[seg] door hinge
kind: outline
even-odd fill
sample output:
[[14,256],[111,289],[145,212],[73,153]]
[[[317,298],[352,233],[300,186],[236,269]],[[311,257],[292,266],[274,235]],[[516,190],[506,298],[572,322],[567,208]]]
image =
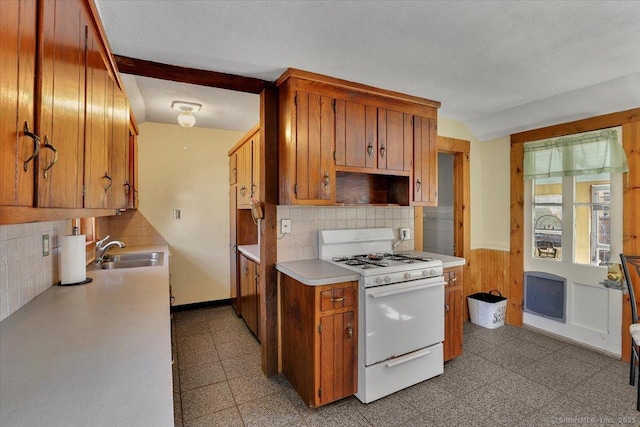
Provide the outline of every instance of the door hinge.
[[82,197],[85,197],[86,195],[86,188],[84,184],[82,187]]
[[334,149],[333,154],[333,160],[336,161],[336,152]]
[[294,97],[294,106],[298,107],[297,106],[297,93]]
[[322,396],[322,390],[323,389],[319,388],[318,393],[318,397],[321,398]]
[[88,48],[88,26],[85,25],[84,37],[85,45],[84,47],[86,51]]
[[336,99],[333,99],[332,102],[332,106],[334,114],[335,114],[336,110]]
[[294,184],[294,194],[297,194],[297,184],[298,183]]
[[321,334],[322,334],[322,326],[321,322],[318,326],[318,333]]

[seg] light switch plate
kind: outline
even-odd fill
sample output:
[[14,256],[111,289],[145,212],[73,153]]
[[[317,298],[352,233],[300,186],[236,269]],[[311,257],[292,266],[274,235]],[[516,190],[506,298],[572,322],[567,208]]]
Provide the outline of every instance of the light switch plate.
[[291,220],[289,219],[282,219],[281,222],[281,234],[286,234],[291,233]]
[[174,209],[173,212],[173,218],[174,220],[178,220],[181,219],[181,213],[180,209]]

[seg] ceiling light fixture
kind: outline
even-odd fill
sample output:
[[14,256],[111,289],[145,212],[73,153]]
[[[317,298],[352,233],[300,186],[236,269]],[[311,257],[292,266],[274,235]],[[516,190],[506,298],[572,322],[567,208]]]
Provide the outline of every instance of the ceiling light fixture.
[[199,112],[202,106],[201,104],[182,101],[173,101],[170,108],[180,111],[177,120],[180,125],[185,128],[189,128],[194,126],[196,121],[195,117],[193,116],[193,112]]

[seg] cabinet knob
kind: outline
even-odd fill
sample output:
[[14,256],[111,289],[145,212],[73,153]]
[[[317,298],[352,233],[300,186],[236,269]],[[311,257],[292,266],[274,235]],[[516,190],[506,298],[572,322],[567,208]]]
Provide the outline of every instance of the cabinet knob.
[[369,156],[371,156],[373,152],[373,147],[370,143],[367,147],[367,152]]
[[344,295],[343,297],[333,298],[331,298],[331,302],[341,302],[345,300],[345,299]]
[[387,149],[383,146],[381,147],[380,148],[380,153],[381,157],[384,157],[386,150]]
[[324,185],[325,189],[328,188],[330,180],[329,181],[329,176],[326,172],[324,175]]
[[445,304],[445,314],[449,312],[450,310],[450,306],[447,304]]
[[348,324],[347,329],[347,334],[348,338],[352,338],[353,336],[353,326],[350,324]]

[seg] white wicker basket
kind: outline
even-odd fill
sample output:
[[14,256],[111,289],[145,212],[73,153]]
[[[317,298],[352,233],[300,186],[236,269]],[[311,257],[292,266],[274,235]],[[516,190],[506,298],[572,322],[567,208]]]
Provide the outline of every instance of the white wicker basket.
[[[503,326],[505,321],[507,298],[503,297],[498,290],[493,290],[488,293],[478,293],[468,296],[467,299],[471,322],[477,325],[490,329],[494,329]],[[498,295],[490,294],[495,291]]]

